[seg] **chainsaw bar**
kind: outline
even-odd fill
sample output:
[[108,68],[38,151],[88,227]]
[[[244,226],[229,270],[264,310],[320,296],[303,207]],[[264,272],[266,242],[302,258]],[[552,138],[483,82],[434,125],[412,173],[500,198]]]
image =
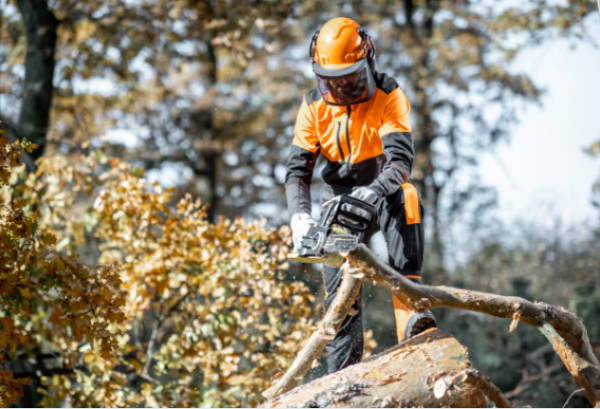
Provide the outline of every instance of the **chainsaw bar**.
[[323,256],[327,253],[333,253],[348,252],[354,250],[358,244],[358,240],[356,236],[349,234],[335,234],[330,227],[312,226],[302,240],[302,246],[299,251],[299,255],[304,256],[310,255],[317,256]]
[[324,264],[336,267],[340,267],[343,263],[345,261],[344,257],[337,253],[328,253],[321,257],[313,256],[301,256],[296,252],[294,252],[289,255],[288,259],[295,262],[307,263],[320,264]]

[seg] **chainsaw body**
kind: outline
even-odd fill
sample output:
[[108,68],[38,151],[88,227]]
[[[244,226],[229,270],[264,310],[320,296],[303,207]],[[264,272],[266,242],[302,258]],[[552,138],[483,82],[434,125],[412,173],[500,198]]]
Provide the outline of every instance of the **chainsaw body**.
[[375,206],[348,195],[335,196],[324,204],[321,218],[318,225],[310,227],[307,233],[302,239],[301,248],[290,258],[295,261],[311,263],[322,263],[337,266],[341,265],[344,260],[341,254],[355,249],[362,240],[366,232],[372,225],[376,216]]

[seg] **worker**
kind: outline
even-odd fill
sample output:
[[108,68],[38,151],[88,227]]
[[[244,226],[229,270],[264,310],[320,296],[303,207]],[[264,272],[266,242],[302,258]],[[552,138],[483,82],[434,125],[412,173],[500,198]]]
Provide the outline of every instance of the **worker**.
[[[376,206],[377,214],[376,224],[383,234],[388,250],[390,266],[412,281],[420,283],[424,242],[423,223],[423,208],[417,190],[409,182],[414,156],[408,100],[396,81],[386,74],[376,71],[375,46],[364,28],[351,19],[340,17],[328,21],[312,37],[309,53],[313,71],[318,81],[318,86],[305,94],[297,116],[293,140],[288,158],[285,188],[295,248],[299,248],[303,237],[316,222],[311,218],[311,182],[317,158],[321,155],[325,161],[322,176],[324,182],[321,203],[341,194],[348,194]],[[363,353],[363,334],[360,297],[353,307],[358,313],[346,317],[336,337],[326,345],[328,372],[332,373],[360,361]],[[414,312],[393,296],[397,336],[400,341],[435,326],[435,318],[430,311]],[[325,309],[330,307],[342,279],[341,269],[324,265],[323,271],[326,294]]]

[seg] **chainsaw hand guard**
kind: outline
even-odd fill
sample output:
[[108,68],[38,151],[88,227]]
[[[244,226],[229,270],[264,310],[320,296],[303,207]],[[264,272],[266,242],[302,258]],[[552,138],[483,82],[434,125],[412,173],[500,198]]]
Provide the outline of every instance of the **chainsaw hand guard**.
[[368,203],[354,197],[346,195],[341,195],[333,198],[323,205],[323,213],[319,225],[330,227],[337,225],[346,228],[355,233],[363,233],[369,229],[374,221],[376,216],[376,211],[374,206]]
[[372,225],[376,216],[375,206],[350,196],[343,195],[334,197],[323,205],[323,212],[318,225],[311,227],[303,238],[297,254],[302,258],[326,258],[328,253],[335,253],[348,252],[354,250],[362,240],[365,233]]

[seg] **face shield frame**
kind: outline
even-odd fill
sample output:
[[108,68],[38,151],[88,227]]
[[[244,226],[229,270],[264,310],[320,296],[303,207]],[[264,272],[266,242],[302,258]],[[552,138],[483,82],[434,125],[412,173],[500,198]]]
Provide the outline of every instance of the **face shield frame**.
[[322,67],[314,61],[312,65],[313,71],[317,77],[319,85],[319,90],[324,100],[328,105],[339,106],[346,106],[358,104],[367,101],[372,98],[376,90],[375,82],[371,68],[367,58],[362,58],[355,63],[348,67],[336,70],[329,70]]

